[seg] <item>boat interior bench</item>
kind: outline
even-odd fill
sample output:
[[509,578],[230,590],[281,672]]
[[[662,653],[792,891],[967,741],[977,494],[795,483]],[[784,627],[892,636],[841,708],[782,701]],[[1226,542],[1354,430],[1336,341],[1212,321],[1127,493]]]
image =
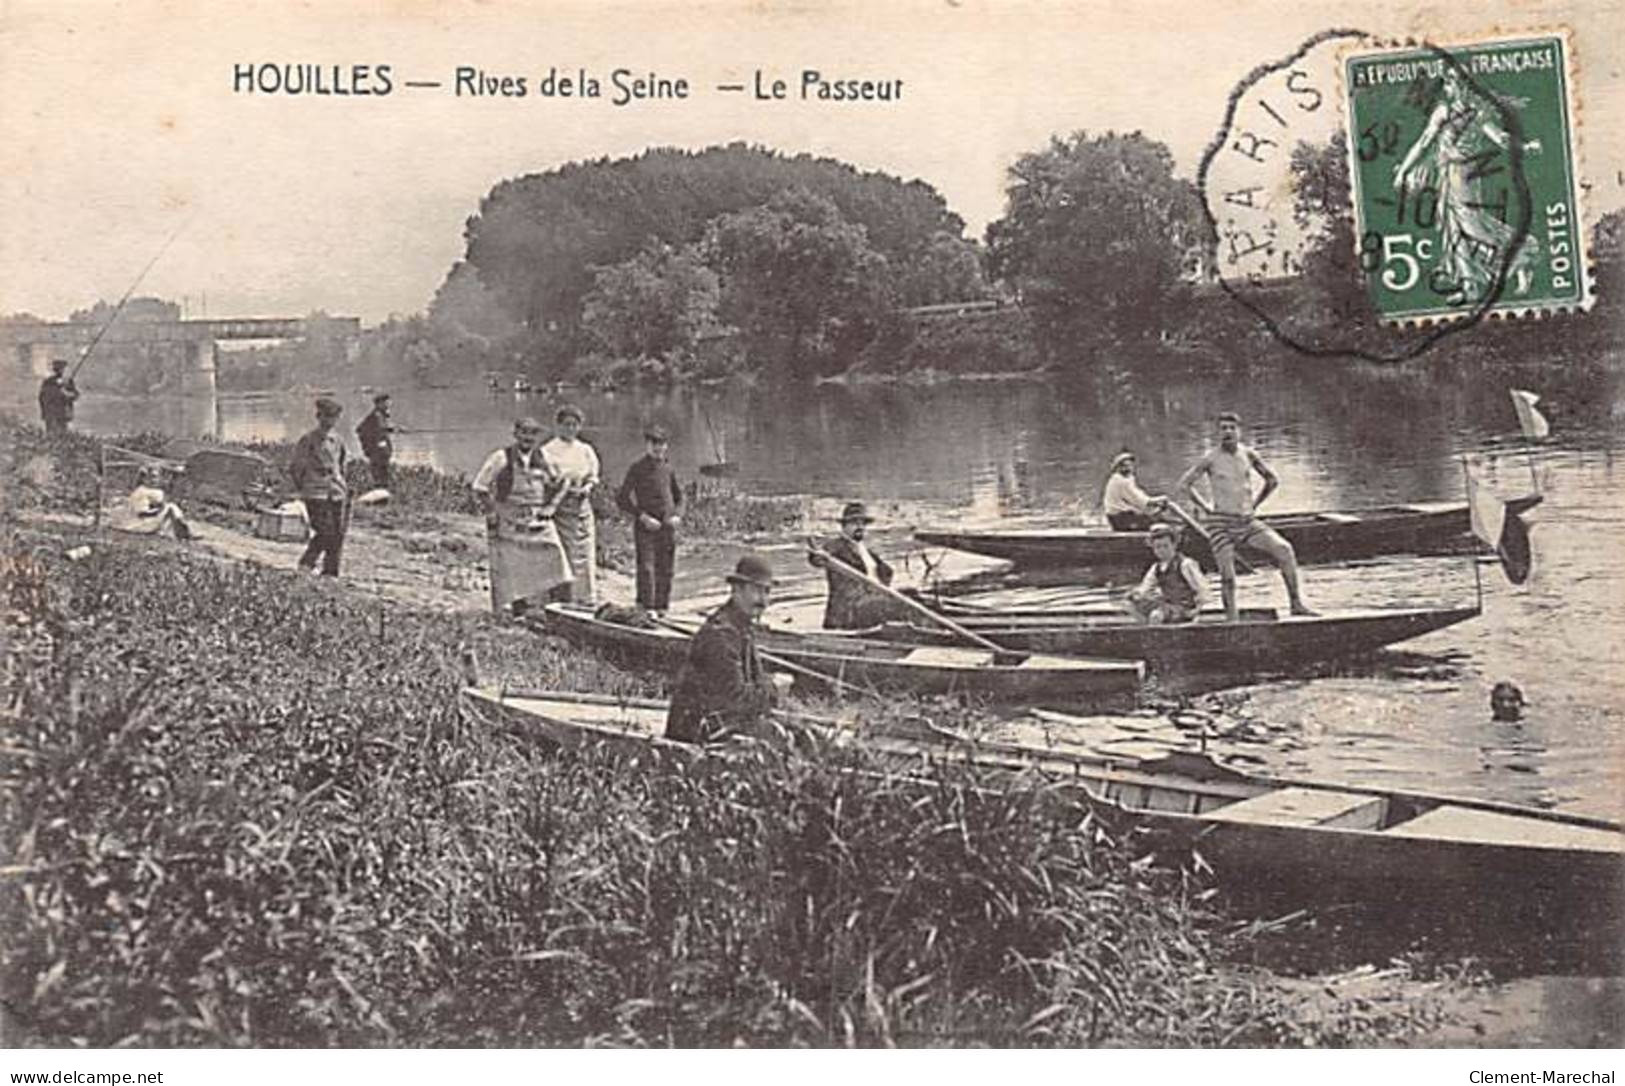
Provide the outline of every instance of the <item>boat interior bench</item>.
[[1232,823],[1334,827],[1339,828],[1374,830],[1380,827],[1385,809],[1385,799],[1380,796],[1316,789],[1288,787],[1270,791],[1205,812],[1208,819]]
[[1591,849],[1617,853],[1621,851],[1620,835],[1605,829],[1542,820],[1511,814],[1444,804],[1385,830],[1387,836],[1445,840],[1504,845],[1575,849]]

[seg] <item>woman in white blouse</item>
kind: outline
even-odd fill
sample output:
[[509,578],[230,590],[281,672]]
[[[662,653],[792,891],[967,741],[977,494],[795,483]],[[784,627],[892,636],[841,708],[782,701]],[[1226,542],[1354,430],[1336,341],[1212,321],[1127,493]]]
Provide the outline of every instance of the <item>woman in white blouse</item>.
[[557,410],[555,436],[542,446],[541,452],[551,472],[564,481],[565,487],[553,518],[574,575],[573,597],[578,602],[593,606],[596,601],[596,533],[590,494],[600,481],[600,463],[595,449],[578,436],[584,420],[581,408],[566,403]]

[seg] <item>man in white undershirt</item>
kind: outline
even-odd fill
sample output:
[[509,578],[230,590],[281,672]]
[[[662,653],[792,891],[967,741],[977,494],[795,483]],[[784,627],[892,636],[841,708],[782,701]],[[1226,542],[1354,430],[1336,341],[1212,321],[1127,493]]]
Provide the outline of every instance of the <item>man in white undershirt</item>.
[[1104,488],[1102,503],[1103,514],[1114,531],[1145,531],[1151,527],[1153,515],[1165,506],[1167,497],[1148,495],[1139,485],[1135,476],[1136,458],[1132,452],[1124,450],[1113,459],[1110,474]]
[[862,629],[885,619],[891,603],[880,594],[869,590],[855,578],[828,565],[832,559],[882,585],[889,585],[893,576],[893,569],[869,548],[865,540],[867,526],[874,521],[863,502],[854,501],[846,504],[841,514],[841,535],[826,548],[816,547],[809,551],[809,562],[816,567],[825,569],[828,583],[828,598],[823,624],[825,629]]

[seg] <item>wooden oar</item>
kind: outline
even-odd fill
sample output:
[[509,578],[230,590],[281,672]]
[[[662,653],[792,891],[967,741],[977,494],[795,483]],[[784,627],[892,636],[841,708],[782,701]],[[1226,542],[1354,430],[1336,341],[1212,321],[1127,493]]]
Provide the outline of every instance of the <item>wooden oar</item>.
[[811,537],[808,541],[809,548],[822,556],[827,566],[848,577],[852,578],[902,604],[911,611],[921,615],[967,641],[1006,657],[1024,657],[1028,654],[1014,652],[984,636],[974,633],[943,615],[852,567],[832,555]]
[[[840,679],[801,665],[768,651],[757,648],[757,656],[765,663],[776,669],[789,672],[819,681],[828,685],[838,693],[844,690],[863,693],[861,689]],[[662,617],[656,617],[651,620],[663,628],[682,634],[692,639],[695,635],[695,631]]]

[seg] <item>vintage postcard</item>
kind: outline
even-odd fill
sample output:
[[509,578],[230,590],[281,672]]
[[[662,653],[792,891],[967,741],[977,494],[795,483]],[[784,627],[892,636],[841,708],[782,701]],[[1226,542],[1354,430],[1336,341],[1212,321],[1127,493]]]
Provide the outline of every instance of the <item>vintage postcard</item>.
[[[0,391],[5,714],[0,745],[0,1034],[14,1082],[164,1081],[153,1074],[467,1074],[412,1050],[486,1049],[475,1073],[534,1070],[519,1050],[945,1048],[1150,1050],[1098,1066],[1201,1073],[1195,1052],[1246,1047],[1268,1075],[1285,1049],[1408,1049],[1436,1077],[1482,1083],[1613,1082],[1625,1033],[1625,505],[1621,247],[1625,184],[1620,3],[917,0],[894,4],[516,0],[284,1],[0,2]],[[1315,1071],[1369,1077],[1375,1064],[1323,1060]],[[262,1063],[201,1050],[279,1050]]]

